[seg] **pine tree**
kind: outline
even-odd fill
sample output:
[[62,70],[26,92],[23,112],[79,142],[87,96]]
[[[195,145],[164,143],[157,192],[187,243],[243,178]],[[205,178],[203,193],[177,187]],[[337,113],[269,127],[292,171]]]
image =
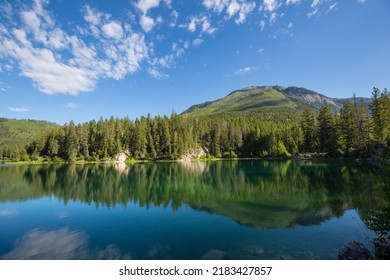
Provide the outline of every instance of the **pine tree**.
[[78,125],[76,131],[78,135],[79,143],[79,154],[81,158],[88,159],[89,157],[89,147],[88,138],[89,140],[87,125]]
[[352,102],[348,101],[343,105],[343,106],[340,111],[340,125],[343,142],[344,142],[346,150],[349,151],[356,149],[358,146],[358,125],[357,120],[356,111]]
[[78,136],[76,132],[76,128],[74,123],[72,120],[69,125],[66,129],[65,138],[65,147],[66,159],[71,162],[72,162],[76,161],[78,155],[79,147],[79,143]]
[[318,117],[318,134],[320,150],[329,154],[336,153],[337,149],[337,134],[334,117],[328,105],[323,105],[320,109]]
[[356,97],[354,93],[353,96],[355,110],[355,113],[357,121],[359,140],[358,148],[361,150],[367,151],[368,147],[368,136],[366,128],[367,128],[367,122],[366,107],[362,99],[360,99],[358,103],[356,100]]
[[318,129],[318,123],[315,115],[313,111],[306,108],[303,112],[301,120],[301,127],[303,135],[303,142],[302,147],[304,151],[309,152],[313,152],[317,151],[318,143],[318,137],[317,133]]

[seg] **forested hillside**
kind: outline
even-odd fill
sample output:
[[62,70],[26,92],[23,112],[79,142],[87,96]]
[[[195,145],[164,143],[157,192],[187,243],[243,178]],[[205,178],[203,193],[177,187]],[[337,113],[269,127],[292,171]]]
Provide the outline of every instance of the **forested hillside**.
[[59,126],[57,125],[46,121],[26,120],[16,120],[12,119],[0,118],[0,160],[4,153],[10,158],[19,158],[23,157],[29,159],[25,152],[25,146],[35,139],[35,137],[46,130],[52,128]]
[[[266,111],[262,113],[220,113],[195,116],[190,114],[152,117],[148,116],[134,120],[116,118],[93,120],[89,122],[75,125],[72,121],[66,126],[53,128],[37,136],[26,148],[28,158],[34,160],[64,160],[72,162],[78,160],[106,160],[112,158],[121,151],[126,151],[131,158],[155,160],[160,159],[178,159],[194,147],[201,147],[207,151],[207,157],[289,157],[296,153],[320,153],[325,156],[370,156],[379,149],[386,151],[390,146],[390,96],[388,91],[374,88],[372,94],[371,111],[367,111],[367,107],[363,100],[346,101],[339,112],[333,112],[328,104],[323,105],[318,112],[308,108],[299,113],[294,112]],[[16,160],[22,159],[3,153],[1,159]]]

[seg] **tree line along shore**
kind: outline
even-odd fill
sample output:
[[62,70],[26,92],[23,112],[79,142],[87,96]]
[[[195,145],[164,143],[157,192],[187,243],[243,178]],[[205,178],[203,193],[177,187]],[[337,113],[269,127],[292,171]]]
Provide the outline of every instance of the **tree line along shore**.
[[354,99],[346,102],[338,112],[334,112],[326,104],[317,111],[306,108],[301,113],[277,111],[262,113],[224,113],[200,116],[173,113],[169,116],[143,116],[134,120],[114,118],[94,120],[79,124],[71,122],[62,126],[53,127],[39,134],[27,145],[0,145],[0,161],[58,162],[70,162],[85,161],[96,162],[113,160],[119,153],[124,153],[129,160],[179,160],[195,149],[200,149],[204,152],[195,157],[204,159],[225,158],[288,158],[298,154],[302,157],[340,157],[367,158],[379,153],[388,157],[390,145],[390,95],[388,91],[374,88],[372,92],[372,99],[368,109],[362,100]]

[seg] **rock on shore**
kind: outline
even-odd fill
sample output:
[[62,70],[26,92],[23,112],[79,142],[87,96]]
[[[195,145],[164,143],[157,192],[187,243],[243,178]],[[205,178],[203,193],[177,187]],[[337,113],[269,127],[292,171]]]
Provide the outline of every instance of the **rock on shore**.
[[339,252],[338,256],[340,260],[373,260],[374,258],[370,252],[362,243],[355,241],[348,241]]

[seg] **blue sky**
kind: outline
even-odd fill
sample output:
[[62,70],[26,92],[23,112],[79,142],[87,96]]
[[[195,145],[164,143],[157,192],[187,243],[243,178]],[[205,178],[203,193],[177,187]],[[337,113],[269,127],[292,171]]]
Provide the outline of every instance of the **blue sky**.
[[303,86],[332,97],[369,96],[373,86],[381,88],[389,87],[390,73],[390,1],[386,0],[184,0],[113,0],[109,1],[53,0],[20,1],[16,0],[0,0],[0,117],[47,120],[61,124],[69,121],[82,122],[109,116],[135,118],[149,113],[153,115],[168,115],[174,110],[179,113],[192,105],[223,97],[234,90],[253,85]]

